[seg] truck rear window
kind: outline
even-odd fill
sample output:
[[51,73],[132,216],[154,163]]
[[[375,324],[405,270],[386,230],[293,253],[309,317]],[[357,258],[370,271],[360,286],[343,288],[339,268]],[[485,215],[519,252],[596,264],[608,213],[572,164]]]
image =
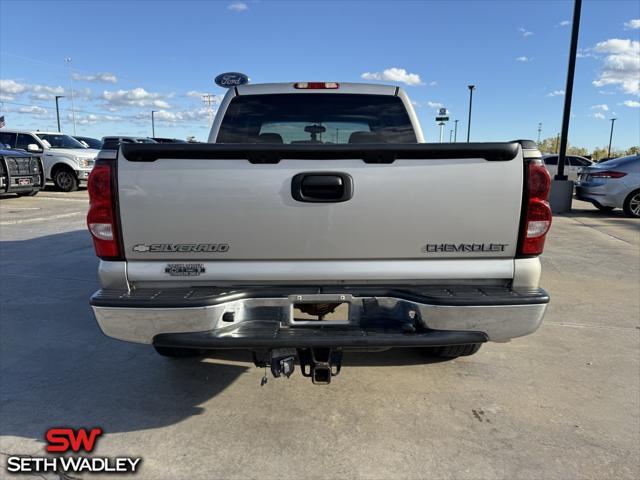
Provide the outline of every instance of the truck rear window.
[[417,139],[406,110],[399,97],[384,95],[350,94],[268,94],[237,96],[231,101],[223,118],[216,143],[258,143],[313,144],[379,143],[416,143]]

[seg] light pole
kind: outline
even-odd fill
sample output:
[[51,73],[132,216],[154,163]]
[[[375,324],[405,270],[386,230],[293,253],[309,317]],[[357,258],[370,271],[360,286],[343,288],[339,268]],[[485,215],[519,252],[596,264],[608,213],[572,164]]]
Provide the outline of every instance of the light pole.
[[468,122],[467,143],[469,143],[470,139],[471,116],[472,110],[472,104],[473,92],[475,88],[475,85],[468,85],[469,90],[470,92],[469,103]]
[[457,143],[457,134],[458,124],[459,120],[454,120],[455,125],[454,134],[454,143]]
[[76,124],[75,115],[74,96],[73,81],[73,77],[71,69],[71,65],[72,59],[68,57],[64,59],[68,66],[68,70],[70,79],[71,91],[72,114],[73,127],[74,129],[74,135],[76,135]]
[[59,112],[59,99],[61,98],[65,98],[65,96],[60,95],[56,95],[55,98],[56,110],[57,124],[58,132],[61,132],[61,128]]
[[611,118],[611,124],[610,137],[608,149],[608,153],[607,158],[610,158],[611,156],[612,136],[613,136],[614,122],[618,119],[616,118]]
[[151,111],[152,130],[152,138],[156,137],[155,136],[155,127],[154,114],[158,112],[156,111]]
[[453,143],[452,142],[453,129],[450,129],[449,142],[449,143]]
[[[568,177],[564,174],[564,170],[566,155],[566,151],[568,144],[568,137],[571,107],[575,70],[581,11],[582,0],[574,0],[574,7],[569,57],[565,92],[563,116],[559,150],[558,155],[558,165],[556,174],[553,180],[567,181]],[[569,203],[569,211],[570,209],[570,201]]]

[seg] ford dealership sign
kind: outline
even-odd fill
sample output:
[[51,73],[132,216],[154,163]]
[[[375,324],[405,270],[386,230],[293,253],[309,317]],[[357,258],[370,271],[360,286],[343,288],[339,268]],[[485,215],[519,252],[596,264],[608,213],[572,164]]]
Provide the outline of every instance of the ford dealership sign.
[[236,72],[229,72],[218,75],[214,80],[217,85],[224,88],[229,88],[245,84],[249,82],[249,78],[244,74]]

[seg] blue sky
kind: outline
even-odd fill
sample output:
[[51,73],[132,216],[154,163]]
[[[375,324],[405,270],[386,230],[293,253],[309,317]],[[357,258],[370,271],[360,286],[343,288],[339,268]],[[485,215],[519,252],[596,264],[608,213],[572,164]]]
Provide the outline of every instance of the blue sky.
[[[97,137],[113,134],[151,135],[150,111],[156,109],[156,135],[183,138],[191,134],[204,141],[208,133],[208,113],[200,94],[224,94],[212,81],[217,73],[237,70],[248,74],[253,82],[316,80],[343,81],[382,81],[403,86],[414,102],[428,141],[438,141],[435,111],[440,104],[449,109],[451,120],[459,119],[458,139],[466,137],[469,82],[475,84],[471,140],[482,141],[537,138],[538,123],[542,121],[542,138],[553,136],[560,130],[573,2],[560,0],[506,1],[249,1],[23,1],[0,0],[0,105],[8,127],[55,129],[54,95],[62,94],[62,131],[72,132],[69,76],[73,76],[77,134]],[[640,144],[640,4],[633,0],[584,1],[569,143],[590,148],[608,144],[610,117],[617,117],[613,145],[621,149]],[[452,122],[445,128],[447,140]]]

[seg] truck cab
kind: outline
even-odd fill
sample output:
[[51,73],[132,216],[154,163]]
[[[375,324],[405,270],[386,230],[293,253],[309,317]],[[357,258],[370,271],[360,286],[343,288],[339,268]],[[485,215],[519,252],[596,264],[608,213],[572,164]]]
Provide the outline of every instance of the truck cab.
[[79,185],[86,182],[93,167],[98,150],[87,148],[71,136],[58,132],[19,130],[15,130],[3,128],[0,132],[0,143],[9,145],[13,149],[20,149],[33,154],[40,154],[42,158],[46,179],[53,181],[57,188],[65,192],[76,191]]

